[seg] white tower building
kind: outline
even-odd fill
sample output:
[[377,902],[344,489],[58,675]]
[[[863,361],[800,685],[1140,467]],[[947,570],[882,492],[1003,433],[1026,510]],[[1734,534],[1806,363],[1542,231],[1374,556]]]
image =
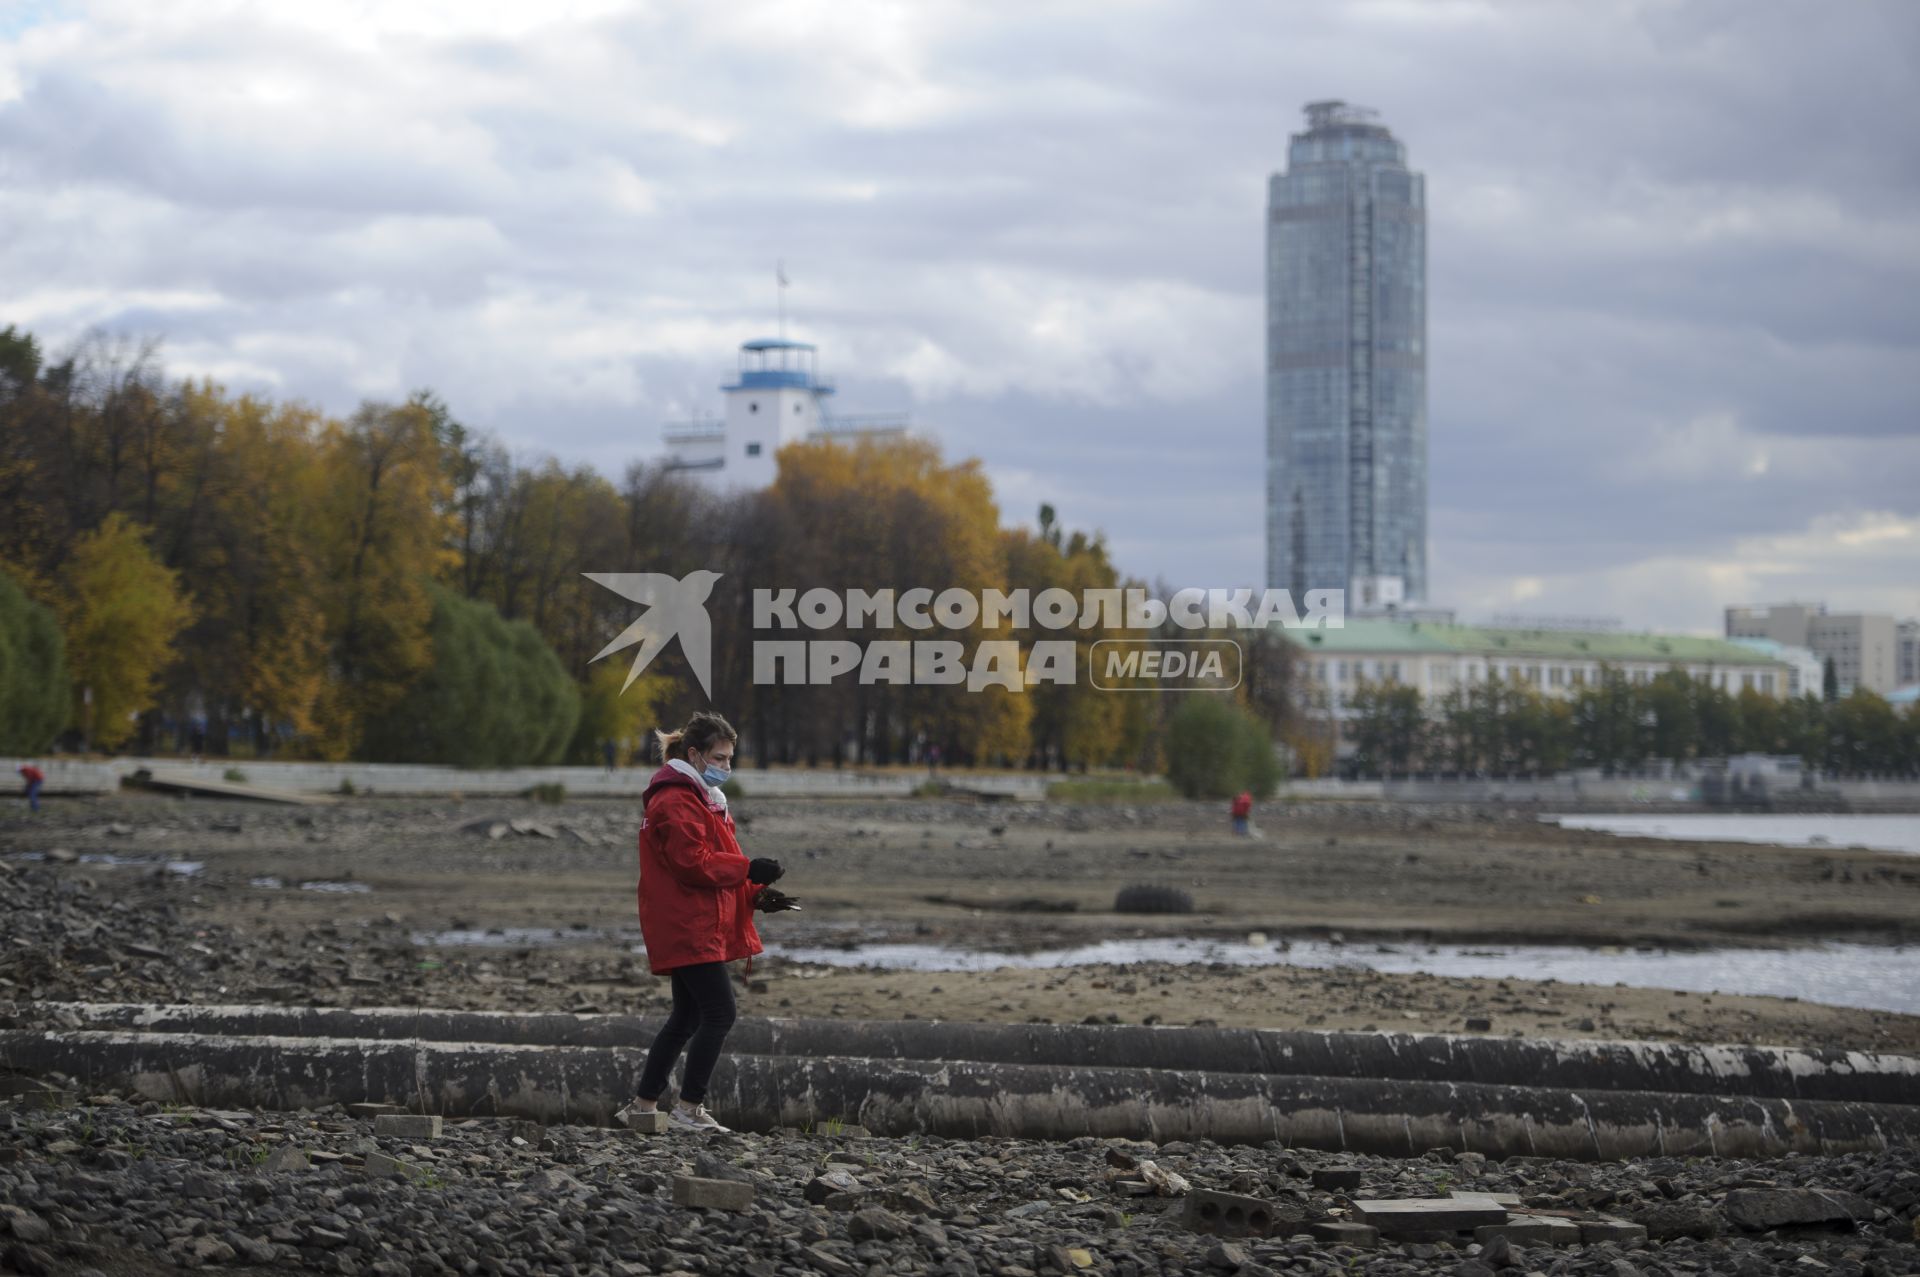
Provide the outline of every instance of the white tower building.
[[775,454],[786,444],[812,438],[905,434],[908,425],[905,416],[829,417],[825,400],[835,392],[833,382],[819,374],[815,346],[782,338],[761,338],[742,343],[735,379],[721,388],[726,397],[724,418],[669,424],[663,431],[671,469],[685,471],[720,489],[754,489],[769,486],[776,476]]

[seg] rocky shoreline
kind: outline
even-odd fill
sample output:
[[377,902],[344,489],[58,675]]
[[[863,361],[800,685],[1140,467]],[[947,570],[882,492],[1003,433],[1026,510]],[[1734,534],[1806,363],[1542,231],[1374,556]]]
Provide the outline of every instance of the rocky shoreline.
[[[1257,1145],[868,1137],[823,1114],[816,1128],[710,1138],[471,1119],[424,1131],[335,1107],[308,1112],[210,1111],[50,1079],[0,1081],[0,1272],[129,1275],[203,1266],[248,1273],[749,1274],[753,1277],[1034,1277],[1054,1273],[1238,1275],[1281,1273],[1880,1274],[1920,1272],[1920,1149],[1762,1161],[1710,1158],[1581,1163],[1441,1152],[1410,1161]],[[515,888],[578,872],[632,885],[620,811],[591,809],[556,818],[523,804],[486,810],[415,846],[401,837],[423,807],[302,816],[183,805],[138,808],[146,823],[75,809],[36,831],[5,830],[0,853],[68,854],[0,861],[0,1026],[31,1030],[55,1024],[44,1003],[63,1001],[242,1002],[644,1012],[664,1006],[664,989],[622,942],[464,948],[416,943],[423,925],[507,925]],[[1278,968],[1244,971],[1152,966],[1000,974],[971,984],[964,973],[840,972],[764,963],[742,990],[748,1013],[886,1018],[963,1011],[979,1018],[1461,1029],[1463,1018],[1490,1017],[1494,1032],[1625,1034],[1642,1027],[1677,1038],[1914,1052],[1920,1017],[1659,991]],[[761,828],[827,900],[883,865],[927,871],[977,852],[983,881],[1024,864],[1042,892],[1097,868],[1089,844],[1136,876],[1142,863],[1207,878],[1241,872],[1207,844],[1202,813],[1182,809],[1100,830],[1101,814],[1029,812],[1024,843],[987,809],[956,808],[929,841],[850,811],[830,843],[793,808],[773,811]],[[1464,1200],[1478,1193],[1535,1222],[1506,1232],[1368,1233],[1369,1199]],[[1731,876],[1733,853],[1628,847],[1624,862],[1595,870],[1622,884],[1636,867],[1712,880]],[[1857,883],[1825,880],[1846,908],[1871,895],[1897,905],[1906,863],[1833,853]],[[937,908],[912,903],[932,891],[916,880],[866,917],[901,934],[953,934]],[[1265,1236],[1195,1231],[1195,1202],[1210,1192],[1260,1204]],[[1333,837],[1357,843],[1348,873],[1415,856],[1372,834],[1293,831],[1295,852]],[[250,878],[298,864],[315,880],[376,882],[378,895],[253,887]],[[481,882],[423,917],[422,899],[473,865]],[[1821,887],[1818,857],[1798,857],[1778,877]],[[1570,1241],[1567,1220],[1606,1226]],[[1588,855],[1596,844],[1570,837],[1553,845]],[[172,872],[163,860],[201,861],[202,871]]]
[[[1053,1273],[1230,1277],[1363,1273],[1548,1274],[1832,1273],[1843,1277],[1920,1272],[1920,1149],[1766,1162],[1673,1158],[1598,1164],[1438,1153],[1411,1162],[1269,1147],[1079,1139],[1067,1142],[874,1138],[835,1123],[762,1135],[553,1128],[488,1119],[449,1123],[438,1133],[338,1109],[282,1114],[204,1109],[57,1092],[16,1095],[0,1111],[0,1267],[18,1273],[127,1275],[183,1266],[295,1274],[736,1275],[755,1277],[1025,1277]],[[1609,1219],[1611,1240],[1554,1244],[1527,1232],[1426,1232],[1419,1241],[1370,1235],[1360,1203],[1378,1199],[1483,1200],[1497,1194],[1540,1219]],[[1224,1236],[1198,1229],[1183,1197],[1210,1192],[1257,1200],[1271,1211],[1267,1236]],[[1169,1195],[1141,1194],[1149,1178]]]

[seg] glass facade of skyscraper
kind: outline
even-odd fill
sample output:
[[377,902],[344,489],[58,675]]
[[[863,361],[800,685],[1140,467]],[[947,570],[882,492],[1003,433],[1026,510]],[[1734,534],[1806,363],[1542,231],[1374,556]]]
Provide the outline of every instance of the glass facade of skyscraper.
[[1396,580],[1408,601],[1427,598],[1426,277],[1424,177],[1407,169],[1404,146],[1367,111],[1337,101],[1309,104],[1307,129],[1291,138],[1287,171],[1271,177],[1267,233],[1267,585],[1296,592]]

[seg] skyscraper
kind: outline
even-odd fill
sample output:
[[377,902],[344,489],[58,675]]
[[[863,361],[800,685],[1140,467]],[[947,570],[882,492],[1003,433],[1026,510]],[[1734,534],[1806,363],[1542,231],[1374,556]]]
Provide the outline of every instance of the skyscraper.
[[1287,170],[1270,180],[1267,234],[1267,584],[1292,590],[1347,588],[1349,611],[1427,597],[1426,278],[1424,177],[1407,169],[1404,145],[1368,110],[1334,100],[1306,106],[1308,128],[1290,139]]

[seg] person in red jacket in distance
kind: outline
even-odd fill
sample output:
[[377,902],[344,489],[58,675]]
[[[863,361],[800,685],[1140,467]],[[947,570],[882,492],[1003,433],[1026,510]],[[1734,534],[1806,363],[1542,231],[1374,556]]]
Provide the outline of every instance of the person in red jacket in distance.
[[748,859],[740,849],[722,786],[730,776],[737,733],[719,713],[699,712],[679,732],[659,734],[666,762],[648,782],[639,841],[638,913],[652,972],[672,979],[672,1011],[652,1043],[634,1101],[621,1113],[655,1111],[683,1049],[687,1052],[678,1105],[671,1108],[669,1120],[677,1127],[705,1132],[726,1131],[704,1108],[708,1082],[737,1013],[726,964],[763,951],[752,917],[753,909],[794,907],[781,892],[762,900],[763,889],[783,875],[778,861],[766,858]]

